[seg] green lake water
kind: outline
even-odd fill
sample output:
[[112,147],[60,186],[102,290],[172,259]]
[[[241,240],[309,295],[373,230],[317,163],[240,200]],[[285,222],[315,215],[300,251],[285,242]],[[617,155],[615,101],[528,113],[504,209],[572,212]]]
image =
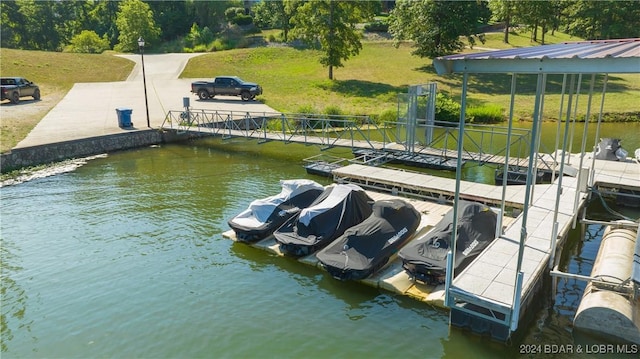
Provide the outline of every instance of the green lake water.
[[[540,307],[521,328],[512,342],[505,345],[448,326],[448,313],[412,299],[351,282],[338,282],[321,270],[222,238],[221,234],[229,229],[226,221],[245,208],[253,200],[280,192],[280,179],[310,178],[327,185],[330,180],[307,175],[301,159],[319,153],[318,147],[235,140],[207,139],[122,152],[92,160],[74,171],[1,188],[2,290],[1,350],[3,358],[91,358],[95,357],[142,358],[475,358],[519,357],[523,344],[574,344],[583,342],[571,329],[571,321],[585,285],[575,281],[560,280],[555,297],[549,289],[540,294]],[[599,226],[589,226],[590,239],[581,243],[579,228],[572,232],[572,243],[562,265],[588,273],[597,249]],[[493,171],[468,169],[464,177],[479,180],[491,178]],[[335,150],[333,155],[348,155],[348,150]]]

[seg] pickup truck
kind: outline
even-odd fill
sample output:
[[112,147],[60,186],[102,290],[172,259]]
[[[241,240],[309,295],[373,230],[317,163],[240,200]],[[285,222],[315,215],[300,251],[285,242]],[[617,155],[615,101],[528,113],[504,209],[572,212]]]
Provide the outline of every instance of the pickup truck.
[[213,79],[213,81],[196,81],[191,84],[191,92],[197,95],[202,101],[211,98],[217,95],[240,96],[243,101],[248,101],[253,99],[258,95],[262,94],[262,87],[255,83],[246,82],[236,76],[218,76]]
[[9,99],[8,100],[15,104],[19,103],[21,97],[30,96],[35,100],[40,100],[40,91],[38,85],[24,78],[18,77],[2,77],[0,80],[0,86],[1,100]]

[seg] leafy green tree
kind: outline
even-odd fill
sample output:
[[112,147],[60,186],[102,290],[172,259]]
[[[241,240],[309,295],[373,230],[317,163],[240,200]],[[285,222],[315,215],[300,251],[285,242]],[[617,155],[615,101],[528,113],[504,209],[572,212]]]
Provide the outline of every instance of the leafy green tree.
[[593,40],[598,39],[631,38],[640,36],[640,3],[637,1],[601,1],[580,0],[576,1],[563,1],[568,7],[567,24],[569,34]]
[[0,4],[0,46],[8,48],[20,48],[20,43],[22,38],[19,24],[23,23],[24,19],[22,14],[19,10],[19,7],[17,3],[12,1],[2,1]]
[[18,28],[16,29],[19,33],[19,47],[26,49],[43,50],[59,50],[60,38],[56,28],[57,23],[60,19],[56,15],[56,10],[57,2],[49,1],[21,0],[16,2],[19,8],[19,11],[22,15],[22,23],[18,24]]
[[261,28],[277,28],[282,30],[282,37],[284,42],[288,42],[288,35],[293,25],[292,20],[296,12],[297,7],[302,3],[297,0],[275,0],[273,1],[261,1],[253,7],[254,19],[254,23]]
[[333,79],[333,67],[343,67],[342,62],[353,56],[358,54],[362,47],[360,33],[356,28],[356,24],[368,20],[373,17],[373,3],[366,1],[345,1],[320,0],[307,2],[300,6],[293,20],[295,24],[292,34],[301,39],[309,45],[320,49],[322,53],[320,60],[321,64],[328,67],[329,71],[328,75],[329,79]]
[[527,29],[531,31],[531,40],[538,43],[538,29],[541,28],[541,38],[540,43],[544,45],[544,36],[548,30],[552,28],[554,23],[555,7],[555,1],[514,1],[516,18],[519,22],[525,25]]
[[478,25],[484,17],[485,11],[483,3],[479,1],[445,1],[423,0],[418,1],[398,0],[389,18],[389,30],[393,36],[397,46],[401,40],[413,40],[415,49],[413,54],[423,57],[434,57],[449,54],[464,49],[464,44],[459,37],[465,36],[472,47],[477,37],[483,43],[485,38],[477,34]]
[[155,20],[159,28],[162,28],[161,39],[167,41],[175,39],[185,35],[190,30],[190,26],[193,22],[193,19],[190,19],[188,13],[188,3],[185,1],[149,1],[148,4],[153,12]]
[[504,32],[504,36],[503,43],[509,43],[509,33],[511,26],[512,20],[514,16],[515,8],[514,6],[515,2],[511,0],[489,0],[489,7],[492,12],[492,16],[498,21],[504,21],[505,27]]
[[95,0],[95,6],[89,10],[85,24],[85,29],[91,29],[101,36],[106,36],[109,41],[110,47],[114,47],[117,43],[118,35],[118,30],[116,24],[117,15],[119,3],[115,1],[105,0]]
[[138,47],[137,41],[139,37],[143,37],[146,43],[144,47],[151,47],[159,38],[161,31],[156,25],[153,17],[153,13],[148,5],[139,0],[125,0],[120,5],[117,15],[116,24],[119,32],[118,43],[115,48],[117,51],[128,52],[135,51]]
[[215,32],[222,30],[226,25],[227,21],[225,19],[225,10],[230,7],[239,7],[243,4],[239,1],[205,1],[189,0],[187,2],[188,12],[190,21],[186,22],[190,24],[195,22],[202,27],[208,27]]
[[106,50],[110,48],[109,42],[106,36],[102,38],[96,33],[91,30],[83,30],[81,33],[75,36],[71,39],[70,50],[71,52],[84,53],[101,53]]

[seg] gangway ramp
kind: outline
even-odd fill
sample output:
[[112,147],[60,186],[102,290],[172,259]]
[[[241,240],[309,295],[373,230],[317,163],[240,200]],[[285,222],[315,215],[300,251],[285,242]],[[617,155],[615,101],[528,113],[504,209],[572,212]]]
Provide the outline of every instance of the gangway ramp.
[[[338,147],[379,151],[378,155],[388,152],[397,156],[430,156],[440,158],[439,163],[446,164],[451,169],[450,163],[455,163],[458,156],[457,151],[452,149],[457,140],[457,126],[432,125],[443,132],[443,136],[449,140],[436,143],[410,143],[403,131],[409,127],[406,123],[396,122],[387,122],[378,124],[367,116],[340,116],[317,114],[294,114],[198,110],[190,109],[186,111],[169,111],[162,126],[166,130],[173,130],[180,133],[208,134],[231,138],[243,137],[249,139],[255,139],[259,142],[279,141],[285,143],[298,143],[306,145],[319,145],[323,150]],[[507,158],[500,154],[505,152],[505,146],[497,147],[490,141],[482,142],[468,141],[474,144],[472,148],[465,149],[460,156],[464,161],[520,167],[525,169],[529,162],[528,158],[520,158],[514,155]],[[533,161],[538,170],[554,170],[553,160],[541,156]],[[523,131],[511,145],[518,146],[528,141],[529,131]],[[485,130],[477,130],[477,136],[483,138]],[[491,139],[497,139],[501,134],[492,133]],[[465,136],[473,136],[473,130],[468,130]]]

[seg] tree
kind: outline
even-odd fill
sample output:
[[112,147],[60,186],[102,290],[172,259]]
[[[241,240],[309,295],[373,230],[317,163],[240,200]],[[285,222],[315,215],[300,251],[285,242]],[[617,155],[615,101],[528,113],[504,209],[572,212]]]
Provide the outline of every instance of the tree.
[[423,57],[437,57],[459,51],[464,48],[464,43],[460,40],[460,36],[465,36],[472,47],[475,43],[475,37],[484,43],[484,37],[477,34],[478,25],[483,18],[485,9],[481,1],[446,1],[424,0],[417,1],[405,0],[398,0],[389,18],[389,30],[393,35],[396,45],[403,40],[411,40],[415,41],[413,54]]
[[307,2],[300,6],[293,20],[295,27],[292,31],[293,35],[301,39],[307,44],[321,50],[320,63],[329,69],[328,77],[333,80],[333,67],[343,67],[342,62],[353,56],[358,54],[362,47],[360,40],[360,34],[355,27],[358,23],[369,20],[373,15],[373,3],[368,1],[347,1],[320,0]]
[[253,9],[254,15],[254,22],[258,27],[265,28],[278,28],[282,30],[283,41],[288,43],[288,34],[292,27],[292,19],[296,12],[297,7],[302,3],[296,0],[275,0],[273,1],[262,1],[255,5]]
[[147,46],[152,46],[159,38],[161,30],[155,24],[153,17],[153,13],[148,5],[139,0],[125,0],[120,5],[117,15],[116,24],[119,32],[118,43],[115,48],[117,51],[128,52],[135,51],[138,47],[137,41],[139,37],[144,37]]
[[568,12],[568,32],[572,35],[581,37],[592,40],[599,39],[627,38],[640,37],[640,6],[638,6],[638,1],[599,1],[580,0],[569,2],[570,6]]
[[515,2],[511,0],[489,0],[489,6],[492,12],[494,18],[498,21],[504,21],[505,27],[504,32],[504,36],[503,43],[509,43],[509,37],[508,39],[512,19],[515,11],[514,4]]
[[514,1],[516,18],[521,23],[525,25],[527,29],[531,31],[531,40],[538,43],[538,28],[541,27],[541,44],[544,44],[544,35],[555,23],[554,19],[556,12],[554,8],[556,3],[553,1]]

